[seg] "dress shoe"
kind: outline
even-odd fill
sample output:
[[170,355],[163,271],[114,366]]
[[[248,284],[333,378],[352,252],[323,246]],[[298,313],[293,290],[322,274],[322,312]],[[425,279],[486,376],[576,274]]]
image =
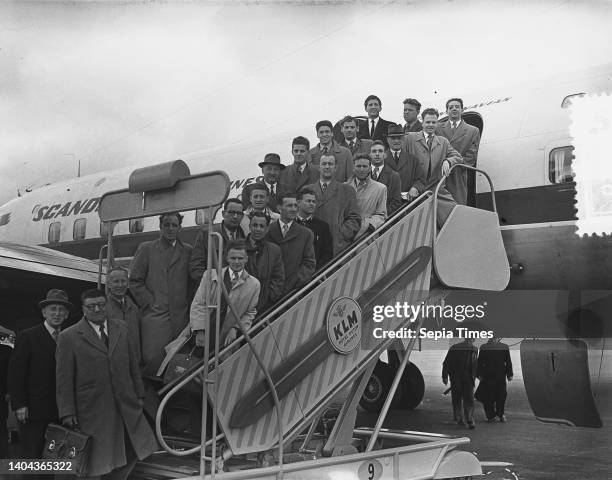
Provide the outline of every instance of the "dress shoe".
[[505,423],[506,423],[507,420],[504,414],[500,415],[499,418],[500,422]]

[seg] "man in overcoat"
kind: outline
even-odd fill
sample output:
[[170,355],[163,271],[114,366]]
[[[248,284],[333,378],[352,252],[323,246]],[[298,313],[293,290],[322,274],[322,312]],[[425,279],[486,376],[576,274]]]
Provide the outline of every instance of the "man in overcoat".
[[94,480],[105,474],[105,479],[125,479],[137,459],[143,460],[158,449],[155,437],[143,413],[145,392],[135,353],[129,340],[126,326],[121,322],[108,318],[106,314],[106,297],[103,291],[91,288],[81,295],[83,317],[78,323],[60,333],[57,349],[57,398],[59,414],[63,424],[70,428],[78,426],[82,432],[91,436],[91,448],[88,460],[87,477]]
[[189,302],[189,263],[192,247],[181,242],[178,237],[183,217],[177,213],[168,213],[160,216],[160,226],[161,234],[158,240],[143,243],[138,247],[130,266],[130,289],[134,295],[142,312],[141,333],[142,360],[145,366],[157,367],[153,365],[162,359],[164,347],[180,333],[188,322]]
[[480,380],[476,398],[482,401],[487,419],[491,423],[495,422],[497,417],[502,422],[506,422],[505,411],[505,403],[507,394],[506,385],[506,380],[511,381],[513,377],[512,363],[508,345],[502,342],[500,337],[494,337],[480,347],[480,351],[478,359],[477,375]]
[[449,350],[443,362],[442,379],[445,386],[450,376],[451,394],[455,422],[461,425],[467,424],[470,429],[474,429],[475,425],[473,417],[474,409],[474,388],[476,375],[478,350],[474,345],[473,339],[469,338],[465,338],[462,342],[452,345]]

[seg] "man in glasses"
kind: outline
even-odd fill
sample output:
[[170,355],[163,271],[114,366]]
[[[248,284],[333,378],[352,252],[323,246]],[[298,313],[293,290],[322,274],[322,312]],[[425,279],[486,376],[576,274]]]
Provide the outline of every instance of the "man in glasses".
[[158,449],[155,437],[143,413],[145,392],[133,346],[129,340],[126,324],[106,316],[106,297],[103,291],[92,288],[82,293],[83,318],[76,324],[66,329],[59,337],[57,349],[57,395],[59,416],[63,424],[70,428],[79,427],[82,432],[92,437],[86,474],[88,479],[98,478],[102,475],[112,474],[103,478],[126,478],[137,459],[144,459]]
[[160,238],[154,241],[144,242],[139,245],[130,266],[130,289],[136,299],[142,313],[141,334],[142,361],[145,367],[145,374],[150,371],[155,371],[164,354],[164,347],[180,333],[188,322],[189,314],[189,263],[192,247],[182,243],[178,236],[181,228],[182,216],[178,213],[168,213],[160,216]]
[[[229,198],[224,204],[222,212],[223,219],[221,223],[213,225],[213,232],[220,233],[223,238],[223,246],[222,265],[226,266],[227,247],[230,242],[243,240],[247,237],[240,225],[244,215],[243,210],[243,205],[240,199],[236,198]],[[189,271],[191,279],[199,286],[203,275],[207,268],[208,250],[208,230],[206,225],[199,233],[196,239],[189,262]],[[219,250],[218,239],[214,236],[215,248],[212,254],[213,267],[216,267]]]

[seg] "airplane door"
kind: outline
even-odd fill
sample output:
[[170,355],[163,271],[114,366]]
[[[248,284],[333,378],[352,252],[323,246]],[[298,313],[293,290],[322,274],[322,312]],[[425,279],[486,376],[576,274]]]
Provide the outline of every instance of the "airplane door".
[[560,423],[574,426],[591,427],[602,427],[602,421],[596,406],[591,387],[588,360],[588,348],[585,342],[578,340],[525,340],[521,343],[520,352],[524,383],[529,402],[536,417],[543,422]]

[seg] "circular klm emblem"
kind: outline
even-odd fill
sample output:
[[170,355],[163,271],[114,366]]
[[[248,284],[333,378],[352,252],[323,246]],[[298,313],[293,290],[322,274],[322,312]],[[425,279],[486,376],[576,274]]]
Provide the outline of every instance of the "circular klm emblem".
[[328,338],[331,345],[338,353],[347,354],[351,352],[360,344],[362,333],[362,313],[360,307],[356,301],[349,297],[339,297],[333,301],[328,310],[326,320]]

